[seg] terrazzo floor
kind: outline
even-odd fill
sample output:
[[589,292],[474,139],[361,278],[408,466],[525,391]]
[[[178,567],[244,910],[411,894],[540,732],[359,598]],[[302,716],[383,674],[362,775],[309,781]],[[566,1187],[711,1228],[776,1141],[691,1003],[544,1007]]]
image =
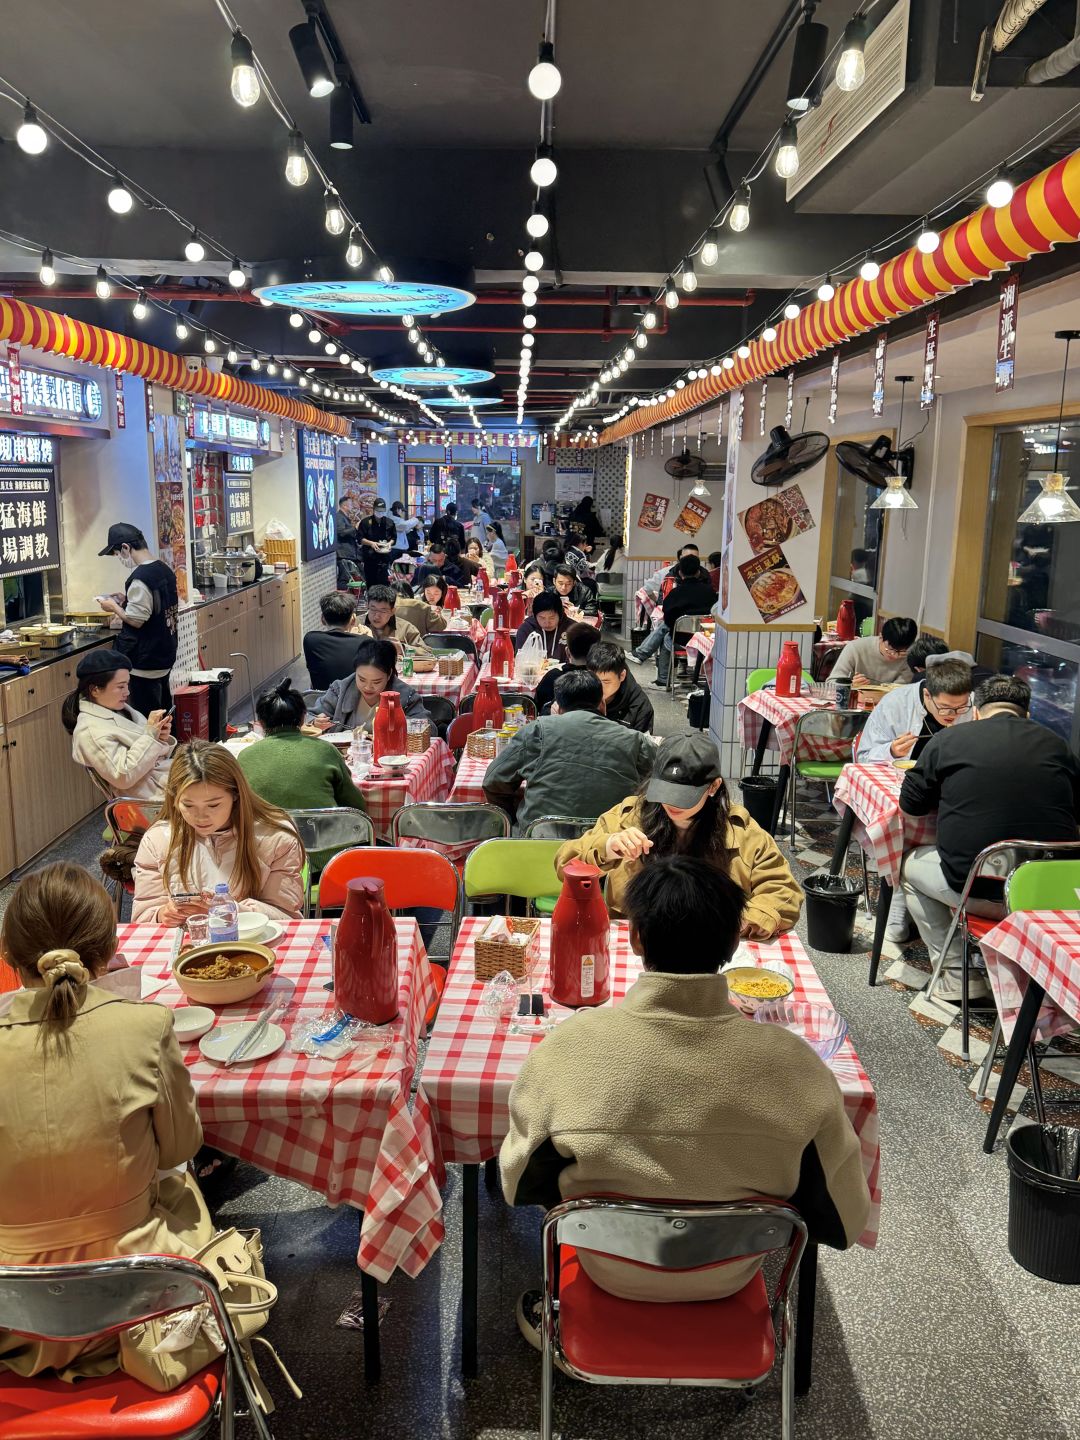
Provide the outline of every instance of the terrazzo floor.
[[[966,1087],[973,1067],[958,1067],[940,1045],[944,1025],[920,1023],[909,1011],[912,990],[888,983],[868,988],[866,948],[847,955],[811,954],[877,1090],[881,1124],[882,1180],[881,1236],[876,1251],[820,1252],[813,1388],[796,1406],[797,1436],[846,1440],[986,1440],[1080,1440],[1080,1290],[1037,1280],[1014,1263],[1006,1250],[1008,1181],[1002,1146],[993,1157],[981,1152],[986,1117]],[[479,1440],[518,1440],[538,1434],[539,1360],[517,1333],[512,1309],[518,1291],[537,1282],[539,1212],[510,1210],[497,1192],[480,1191],[480,1376],[464,1383],[458,1367],[461,1221],[460,1171],[452,1166],[446,1196],[447,1240],[417,1281],[398,1276],[380,1291],[388,1303],[382,1320],[383,1379],[377,1386],[364,1385],[361,1334],[335,1323],[358,1292],[356,1214],[329,1210],[316,1194],[241,1165],[223,1184],[216,1211],[223,1222],[262,1227],[268,1272],[280,1288],[280,1300],[268,1332],[306,1394],[299,1403],[270,1377],[281,1407],[273,1422],[277,1440],[414,1440],[418,1437],[475,1437]],[[778,1388],[770,1382],[750,1401],[716,1390],[590,1387],[556,1376],[556,1420],[565,1440],[678,1436],[682,1440],[742,1440],[779,1434]],[[44,858],[72,858],[96,870],[101,821],[84,824]],[[684,708],[654,694],[659,732],[686,728]],[[809,823],[795,852],[828,855],[828,827]],[[794,861],[798,876],[817,866]],[[904,955],[919,969],[919,952]],[[12,887],[0,889],[1,908]]]

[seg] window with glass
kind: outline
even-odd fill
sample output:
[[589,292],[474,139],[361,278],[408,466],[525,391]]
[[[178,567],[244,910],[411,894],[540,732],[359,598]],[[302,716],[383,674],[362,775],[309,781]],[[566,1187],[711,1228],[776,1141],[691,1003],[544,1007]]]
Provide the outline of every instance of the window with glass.
[[467,464],[443,465],[432,463],[408,463],[403,466],[404,495],[408,514],[420,514],[426,525],[444,511],[447,503],[455,501],[458,507],[458,519],[469,529],[472,499],[478,498],[485,512],[500,525],[505,543],[510,550],[521,551],[521,495],[522,473],[520,466]]
[[[1032,687],[1032,716],[1078,748],[1077,679],[1080,668],[1080,523],[1032,523],[1019,518],[1042,490],[1042,481],[1055,469],[1056,420],[1041,424],[997,429],[994,440],[976,655],[981,665],[1023,677]],[[1070,492],[1080,477],[1080,421],[1065,421],[1057,454],[1057,470],[1065,475]]]
[[841,602],[846,599],[852,599],[858,624],[875,616],[877,607],[877,585],[882,544],[884,512],[870,508],[881,492],[848,472],[833,457],[837,477],[828,614],[834,618]]

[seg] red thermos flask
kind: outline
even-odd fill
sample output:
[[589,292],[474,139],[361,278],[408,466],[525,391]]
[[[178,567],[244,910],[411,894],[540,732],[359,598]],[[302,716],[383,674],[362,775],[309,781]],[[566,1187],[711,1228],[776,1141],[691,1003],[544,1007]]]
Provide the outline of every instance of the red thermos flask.
[[373,725],[373,758],[377,762],[385,755],[403,755],[407,753],[407,720],[401,707],[399,695],[393,691],[386,691],[381,694]]
[[569,1007],[602,1005],[610,995],[609,959],[610,917],[600,889],[600,870],[582,861],[571,861],[564,868],[562,889],[553,913],[551,939],[550,981],[552,1002]]
[[344,912],[337,925],[334,940],[334,999],[338,1008],[348,1014],[372,1024],[388,1024],[398,1014],[398,973],[396,933],[393,920],[385,902],[383,880],[372,877],[359,877],[347,882]]
[[836,632],[839,639],[845,641],[853,640],[856,636],[856,620],[854,604],[851,599],[844,599],[839,606],[836,623]]
[[512,680],[514,676],[514,649],[512,637],[508,629],[501,627],[495,630],[490,651],[490,674],[496,680]]
[[775,692],[776,696],[795,697],[801,693],[802,667],[798,644],[796,641],[784,641],[775,679]]

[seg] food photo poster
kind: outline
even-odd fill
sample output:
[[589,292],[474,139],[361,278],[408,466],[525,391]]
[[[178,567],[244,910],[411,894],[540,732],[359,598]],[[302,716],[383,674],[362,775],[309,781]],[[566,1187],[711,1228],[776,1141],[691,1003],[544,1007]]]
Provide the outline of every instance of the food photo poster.
[[770,622],[806,604],[806,598],[796,577],[789,567],[788,561],[782,549],[774,547],[737,566],[762,621]]

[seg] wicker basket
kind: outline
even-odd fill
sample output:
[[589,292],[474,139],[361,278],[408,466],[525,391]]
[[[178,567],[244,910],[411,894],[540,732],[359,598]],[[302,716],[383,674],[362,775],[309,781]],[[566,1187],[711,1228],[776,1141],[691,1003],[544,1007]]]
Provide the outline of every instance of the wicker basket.
[[462,652],[450,651],[438,654],[437,660],[439,675],[446,677],[461,677],[464,672],[465,657]]
[[420,657],[414,656],[413,661],[413,668],[414,674],[430,674],[435,672],[437,667],[436,657],[432,656]]
[[431,739],[430,721],[424,731],[414,731],[410,728],[407,734],[407,743],[406,748],[408,755],[425,753],[430,747]]
[[474,972],[476,979],[486,981],[503,971],[507,971],[517,980],[523,979],[532,971],[538,958],[540,945],[540,920],[521,917],[506,916],[506,923],[510,932],[526,934],[529,938],[523,947],[500,940],[488,940],[478,937],[474,944]]
[[466,742],[466,753],[469,758],[484,759],[491,760],[495,758],[497,746],[496,731],[474,730],[468,736]]
[[267,564],[273,564],[279,562],[285,562],[291,569],[296,567],[296,540],[265,539],[262,548]]

